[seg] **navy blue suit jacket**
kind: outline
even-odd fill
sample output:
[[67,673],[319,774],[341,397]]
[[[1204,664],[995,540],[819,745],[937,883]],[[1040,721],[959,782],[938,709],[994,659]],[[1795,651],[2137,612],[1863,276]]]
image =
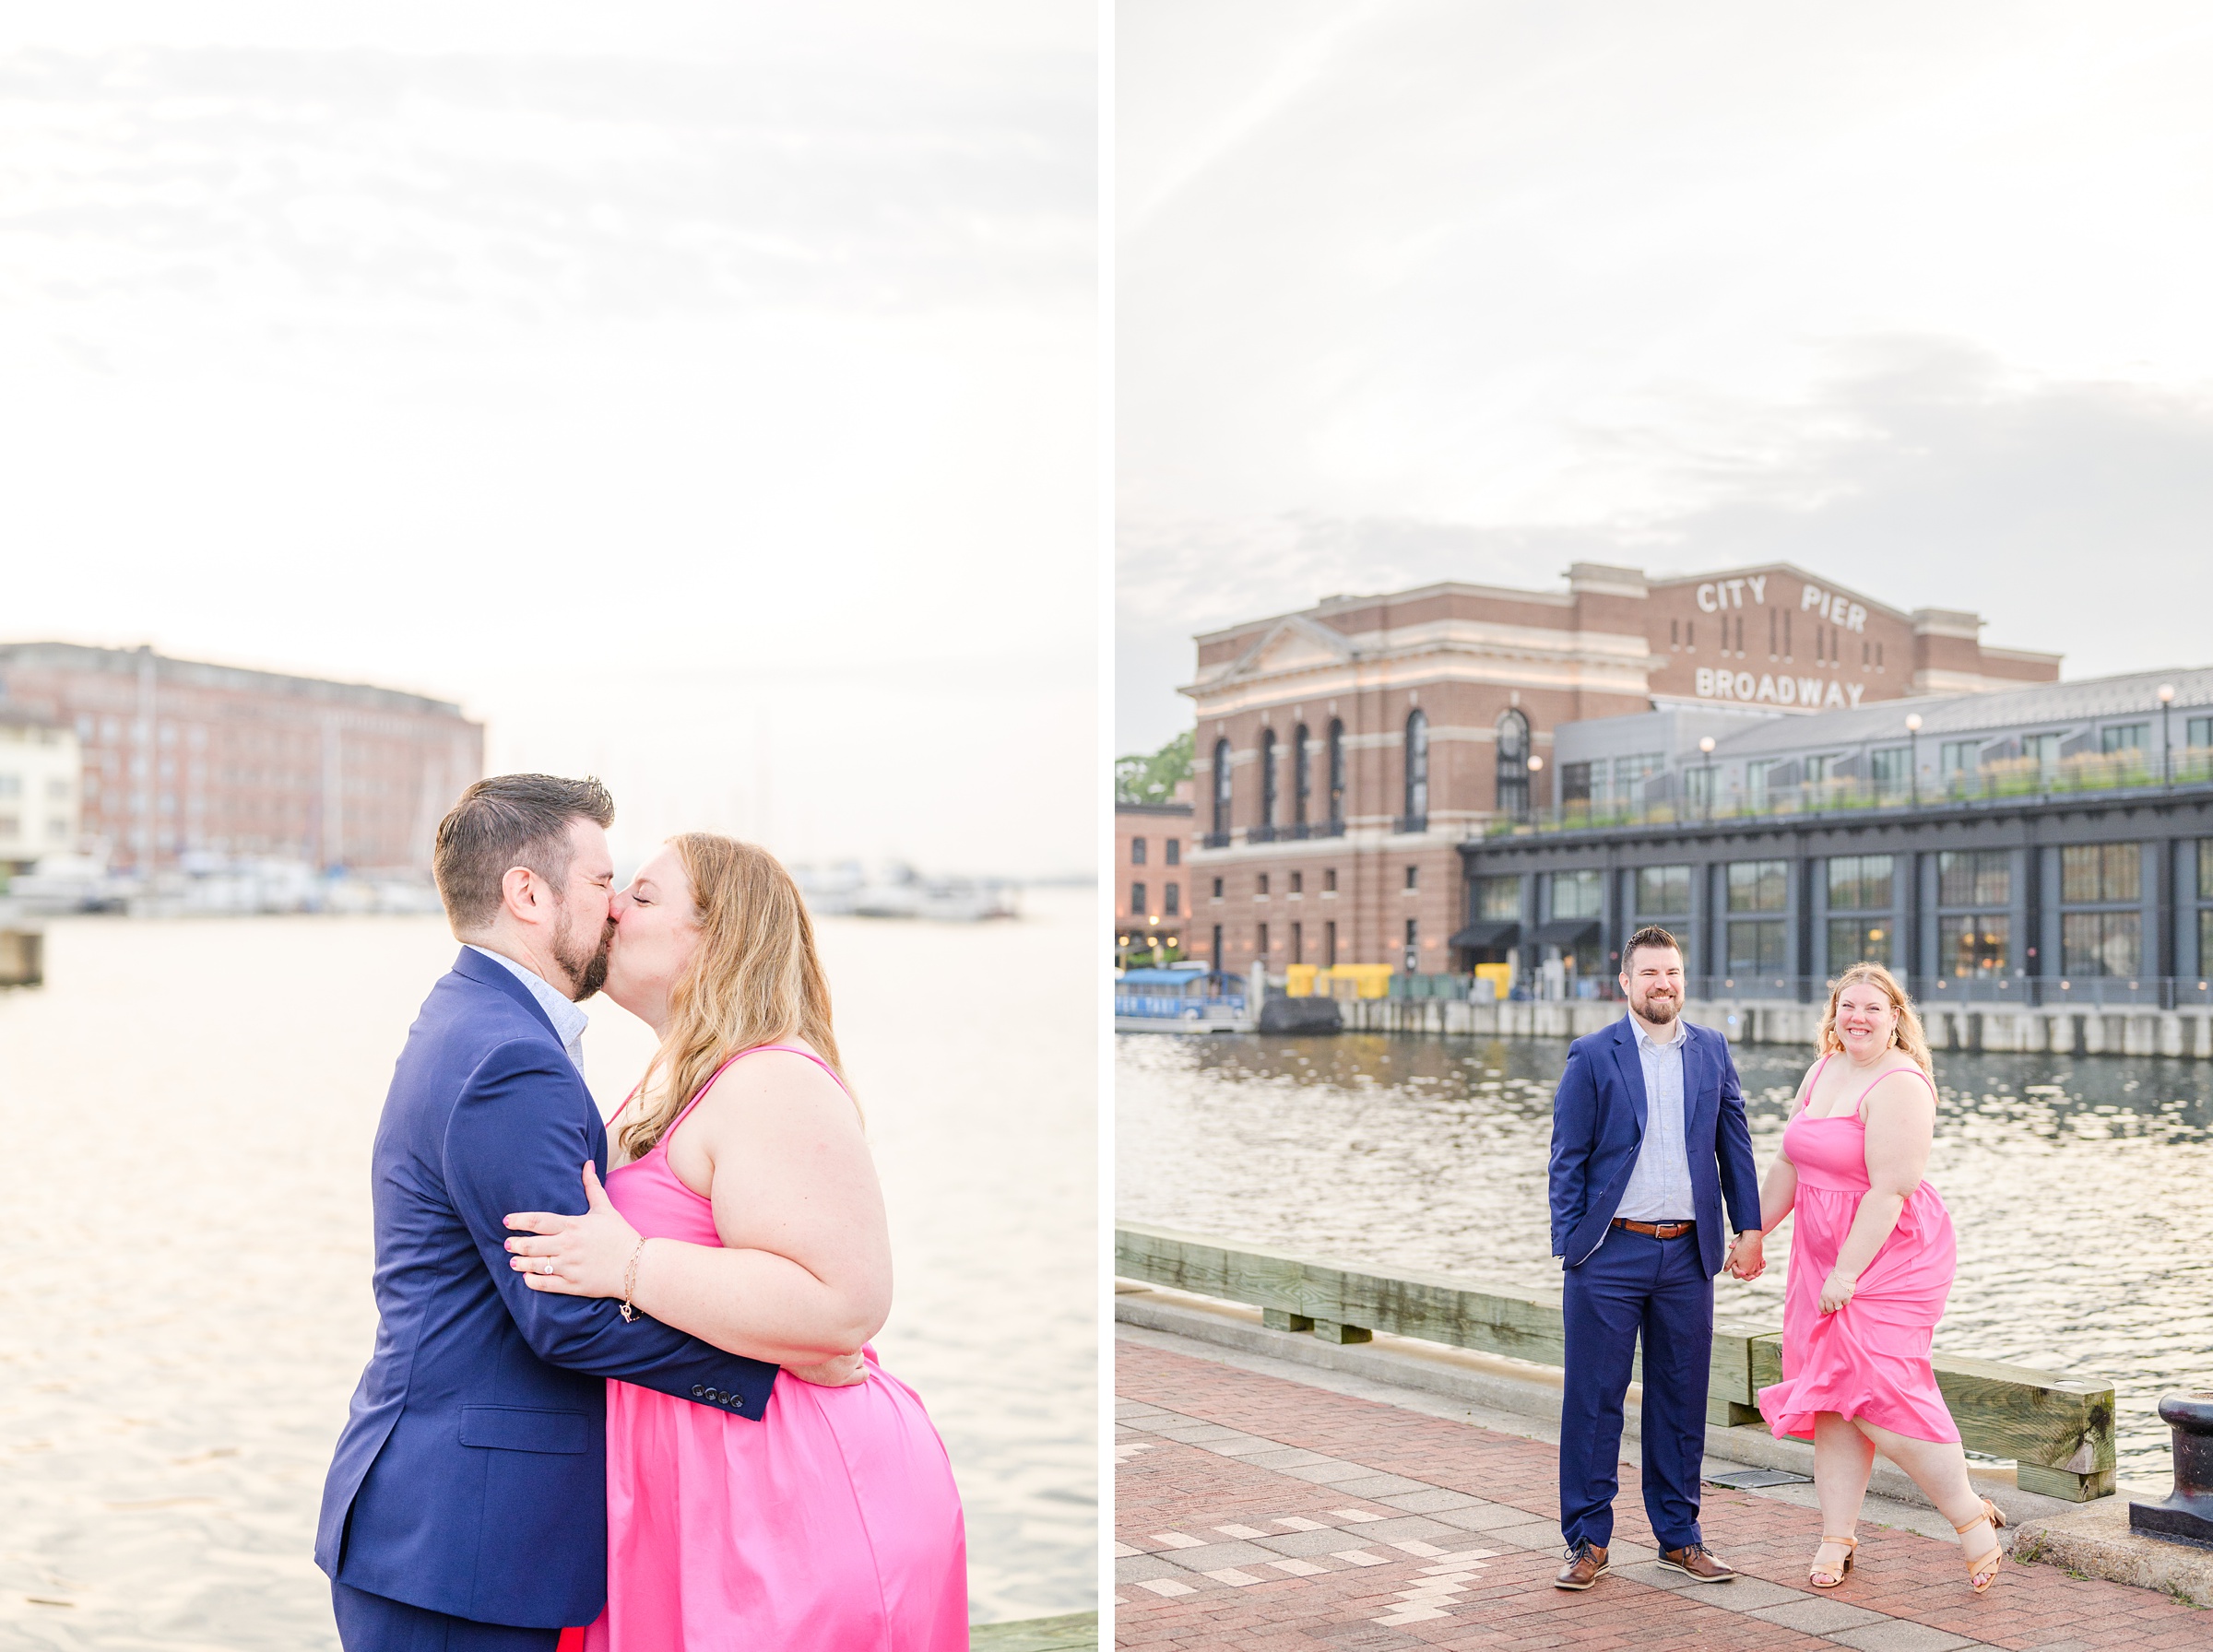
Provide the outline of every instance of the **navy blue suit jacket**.
[[[1556,1095],[1549,1180],[1552,1249],[1568,1268],[1578,1266],[1598,1247],[1614,1218],[1642,1145],[1648,1103],[1633,1022],[1627,1014],[1615,1025],[1574,1042]],[[1724,1195],[1734,1229],[1756,1228],[1759,1221],[1759,1188],[1737,1076],[1725,1039],[1719,1032],[1684,1022],[1685,1135],[1701,1258],[1709,1276],[1720,1273],[1726,1251],[1722,1221]]]
[[595,1104],[540,1006],[503,966],[467,949],[426,999],[397,1063],[372,1152],[378,1333],[326,1478],[315,1547],[316,1564],[349,1586],[450,1615],[502,1624],[547,1628],[590,1622],[604,1605],[606,1580],[604,1379],[613,1377],[759,1420],[778,1368],[727,1353],[646,1317],[624,1323],[613,1300],[531,1292],[509,1265],[503,1216],[525,1210],[583,1213],[582,1164],[587,1157],[607,1173],[607,1134]]

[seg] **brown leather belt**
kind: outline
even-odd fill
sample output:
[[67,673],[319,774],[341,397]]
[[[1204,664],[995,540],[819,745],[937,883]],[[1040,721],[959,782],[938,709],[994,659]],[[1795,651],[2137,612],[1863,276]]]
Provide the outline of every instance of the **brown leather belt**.
[[1695,1228],[1695,1221],[1665,1222],[1657,1223],[1616,1218],[1610,1223],[1614,1227],[1664,1240],[1673,1239],[1693,1232]]

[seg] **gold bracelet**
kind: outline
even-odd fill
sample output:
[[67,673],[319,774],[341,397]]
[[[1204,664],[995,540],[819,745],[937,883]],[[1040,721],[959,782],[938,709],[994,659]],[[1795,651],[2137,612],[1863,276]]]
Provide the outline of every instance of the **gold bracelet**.
[[625,1323],[635,1320],[639,1312],[633,1305],[638,1264],[648,1238],[642,1236],[630,1259],[626,1270],[623,1295],[618,1306]]

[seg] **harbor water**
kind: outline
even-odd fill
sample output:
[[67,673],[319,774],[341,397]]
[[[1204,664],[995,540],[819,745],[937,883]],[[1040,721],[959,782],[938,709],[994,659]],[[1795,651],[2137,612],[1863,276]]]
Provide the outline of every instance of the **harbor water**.
[[[1545,1184],[1553,1092],[1568,1047],[1564,1041],[1346,1036],[1316,1039],[1130,1034],[1117,1040],[1118,1210],[1123,1218],[1391,1268],[1437,1269],[1509,1286],[1558,1288],[1560,1265],[1550,1255]],[[2111,1379],[2117,1389],[2120,1479],[2166,1490],[2171,1473],[2168,1431],[2154,1410],[2162,1392],[2206,1386],[2213,1369],[2213,1077],[2204,1062],[2144,1058],[1938,1054],[1935,1066],[1942,1103],[1928,1175],[1953,1214],[1960,1245],[1957,1280],[1936,1337],[1937,1351]],[[1760,1170],[1772,1162],[1809,1050],[1749,1045],[1735,1051]],[[1764,1278],[1718,1282],[1717,1312],[1780,1325],[1790,1228],[1769,1243]]]
[[[456,950],[440,918],[297,916],[150,921],[87,917],[49,926],[44,987],[0,993],[0,1126],[16,1146],[0,1225],[0,1648],[186,1647],[203,1652],[336,1652],[326,1582],[312,1564],[313,1528],[328,1456],[373,1339],[367,1152],[392,1066],[420,1001]],[[898,1278],[895,1309],[877,1345],[886,1365],[919,1390],[948,1446],[967,1511],[973,1616],[978,1622],[1089,1609],[1095,1604],[1095,1070],[1091,893],[1033,891],[1019,922],[973,926],[828,919],[820,926],[841,1036],[887,1190]],[[610,1112],[644,1067],[651,1033],[617,1007],[596,998],[584,1044],[593,1091]],[[988,1028],[948,1022],[925,990],[933,978],[989,974],[1000,1012]]]

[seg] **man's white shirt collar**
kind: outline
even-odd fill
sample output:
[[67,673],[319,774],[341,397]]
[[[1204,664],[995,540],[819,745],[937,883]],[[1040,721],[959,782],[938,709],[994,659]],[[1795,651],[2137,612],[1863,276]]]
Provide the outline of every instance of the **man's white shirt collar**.
[[1630,1019],[1637,1039],[1644,1047],[1656,1051],[1666,1051],[1682,1045],[1686,1034],[1686,1026],[1679,1014],[1673,1023],[1674,1034],[1668,1041],[1663,1042],[1651,1036],[1643,1021],[1632,1012]]
[[469,949],[504,967],[523,984],[547,1015],[572,1062],[581,1070],[581,1038],[588,1024],[588,1015],[529,968],[497,952],[466,942]]

